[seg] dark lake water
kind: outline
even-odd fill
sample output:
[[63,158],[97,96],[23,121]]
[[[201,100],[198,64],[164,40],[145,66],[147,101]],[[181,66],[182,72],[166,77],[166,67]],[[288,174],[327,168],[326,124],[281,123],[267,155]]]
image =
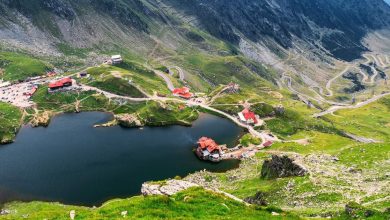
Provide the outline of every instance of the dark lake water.
[[93,128],[92,125],[110,120],[111,115],[104,113],[90,112],[77,114],[66,114],[55,117],[48,128],[31,128],[27,126],[22,128],[16,139],[15,143],[0,147],[0,202],[41,200],[42,201],[56,201],[68,204],[86,205],[90,206],[99,205],[107,200],[114,198],[123,198],[139,194],[142,182],[172,178],[177,175],[183,176],[196,171],[204,169],[212,171],[224,171],[238,166],[238,161],[226,161],[216,164],[205,162],[198,160],[192,151],[198,138],[205,136],[213,138],[219,143],[234,145],[242,130],[228,120],[205,114],[190,127],[174,126],[157,128],[127,129],[118,126],[107,128]]

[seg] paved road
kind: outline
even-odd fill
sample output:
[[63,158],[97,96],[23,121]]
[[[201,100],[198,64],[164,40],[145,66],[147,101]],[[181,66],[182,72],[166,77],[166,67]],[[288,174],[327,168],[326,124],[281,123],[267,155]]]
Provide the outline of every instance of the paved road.
[[365,83],[369,83],[369,80],[368,82],[369,78],[368,75],[365,73],[360,69],[359,68],[359,72],[363,77],[362,82]]
[[179,77],[180,80],[183,81],[185,80],[185,76],[184,72],[180,67],[176,66],[172,66],[167,68],[169,69],[172,75],[174,73],[170,70],[173,69],[176,69],[178,71]]
[[377,58],[379,62],[379,66],[383,68],[385,68],[387,66],[380,56],[377,57]]
[[347,65],[347,67],[337,75],[328,81],[326,85],[326,89],[328,92],[328,94],[326,96],[330,97],[333,96],[333,91],[331,90],[331,86],[334,80],[335,80],[344,74],[352,67],[351,65]]
[[327,100],[321,96],[320,95],[316,98],[299,92],[292,87],[292,79],[291,77],[284,74],[282,77],[282,81],[285,80],[287,80],[287,86],[288,88],[291,92],[303,97],[309,100],[313,100],[320,103],[322,102],[327,103],[333,105],[342,106],[346,106],[349,104],[335,102]]
[[166,83],[167,86],[169,90],[173,91],[175,88],[169,76],[166,74],[160,71],[156,70],[153,71],[157,74],[155,75],[157,75],[162,78],[163,78]]
[[386,96],[390,95],[390,92],[388,92],[378,95],[377,95],[365,101],[359,103],[355,105],[343,106],[333,106],[331,107],[327,110],[320,113],[314,114],[313,117],[320,117],[329,114],[333,113],[336,111],[343,109],[354,109],[362,107],[378,100]]

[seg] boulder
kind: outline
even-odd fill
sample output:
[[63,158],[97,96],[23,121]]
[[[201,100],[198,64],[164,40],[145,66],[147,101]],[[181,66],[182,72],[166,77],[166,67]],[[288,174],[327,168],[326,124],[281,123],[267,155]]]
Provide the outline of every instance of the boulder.
[[2,209],[0,212],[0,215],[7,215],[11,213],[11,211],[6,209]]
[[271,179],[287,177],[296,176],[303,176],[307,174],[308,170],[304,167],[294,162],[294,160],[290,158],[286,155],[273,155],[272,158],[264,161],[261,172],[261,177],[265,179]]
[[144,196],[151,195],[165,195],[170,196],[187,189],[193,187],[198,187],[199,185],[186,181],[180,180],[168,180],[168,181],[160,183],[145,183],[142,185],[141,192]]
[[267,206],[268,204],[265,197],[266,197],[266,194],[263,192],[257,192],[254,196],[248,197],[244,199],[244,201],[250,204],[252,204],[262,206]]

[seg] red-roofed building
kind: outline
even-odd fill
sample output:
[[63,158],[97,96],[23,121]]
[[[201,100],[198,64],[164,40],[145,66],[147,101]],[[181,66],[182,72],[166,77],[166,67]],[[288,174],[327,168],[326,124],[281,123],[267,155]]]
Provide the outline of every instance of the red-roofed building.
[[268,147],[272,146],[273,142],[272,141],[268,141],[263,144],[264,147]]
[[243,112],[238,113],[238,115],[241,121],[245,122],[249,124],[257,124],[258,122],[258,118],[255,113],[246,108],[242,111]]
[[30,97],[37,91],[37,87],[35,86],[28,92],[23,93],[23,95],[27,96],[31,96]]
[[220,146],[213,140],[211,138],[203,137],[198,140],[198,147],[196,151],[197,156],[201,159],[205,160],[209,160],[215,162],[219,162],[221,158],[222,150]]
[[186,99],[189,99],[193,97],[193,93],[191,93],[189,88],[185,87],[181,87],[183,88],[176,88],[172,91],[174,96],[178,96]]
[[61,88],[66,87],[72,86],[72,79],[69,77],[61,79],[60,80],[49,83],[49,89],[52,90],[56,90]]

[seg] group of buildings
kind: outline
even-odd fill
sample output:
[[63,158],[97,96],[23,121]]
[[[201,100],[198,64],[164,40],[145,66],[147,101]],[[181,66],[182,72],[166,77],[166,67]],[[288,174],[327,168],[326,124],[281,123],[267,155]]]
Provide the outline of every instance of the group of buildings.
[[196,154],[200,159],[214,162],[218,162],[221,161],[222,155],[222,147],[217,144],[213,139],[205,137],[201,137],[197,142],[198,146],[195,152],[196,152]]

